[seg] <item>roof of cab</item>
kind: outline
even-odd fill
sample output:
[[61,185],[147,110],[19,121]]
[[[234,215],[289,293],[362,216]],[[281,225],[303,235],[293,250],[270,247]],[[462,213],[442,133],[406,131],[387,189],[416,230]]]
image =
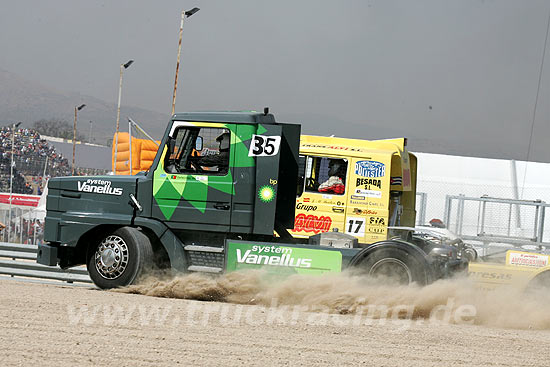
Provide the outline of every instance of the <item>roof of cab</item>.
[[301,151],[320,152],[327,154],[347,155],[358,156],[368,155],[374,153],[395,155],[396,154],[401,155],[406,148],[405,138],[377,140],[350,139],[346,138],[328,137],[306,135],[301,135],[300,147]]
[[177,113],[172,116],[172,120],[180,121],[209,122],[245,124],[275,124],[276,122],[273,114],[266,114],[255,111],[219,111],[214,112],[210,111],[208,112],[189,112]]

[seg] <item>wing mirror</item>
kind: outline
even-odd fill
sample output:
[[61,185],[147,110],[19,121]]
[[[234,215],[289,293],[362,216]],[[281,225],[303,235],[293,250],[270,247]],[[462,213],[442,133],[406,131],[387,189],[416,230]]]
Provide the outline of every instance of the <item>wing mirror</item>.
[[195,150],[199,152],[202,151],[203,147],[203,138],[201,136],[197,136],[195,143]]

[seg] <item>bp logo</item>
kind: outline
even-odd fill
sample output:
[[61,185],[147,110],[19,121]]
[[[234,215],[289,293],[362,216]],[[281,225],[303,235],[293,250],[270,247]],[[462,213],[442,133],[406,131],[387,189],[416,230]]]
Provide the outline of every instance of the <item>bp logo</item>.
[[356,162],[355,167],[355,173],[360,176],[367,177],[381,177],[385,176],[385,167],[384,163],[379,162],[375,161],[369,161],[363,160],[365,161],[360,161]]
[[258,195],[261,201],[265,203],[271,202],[274,198],[275,196],[275,192],[272,186],[268,185],[261,186],[258,192]]

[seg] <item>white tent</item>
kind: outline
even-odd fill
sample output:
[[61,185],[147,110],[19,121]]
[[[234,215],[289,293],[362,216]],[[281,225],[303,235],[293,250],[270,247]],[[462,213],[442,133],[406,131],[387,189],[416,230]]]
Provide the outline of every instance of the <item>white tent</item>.
[[46,199],[48,190],[46,185],[37,205],[34,209],[26,211],[21,215],[13,219],[18,223],[21,219],[28,220],[37,220],[43,222],[45,218],[46,214]]

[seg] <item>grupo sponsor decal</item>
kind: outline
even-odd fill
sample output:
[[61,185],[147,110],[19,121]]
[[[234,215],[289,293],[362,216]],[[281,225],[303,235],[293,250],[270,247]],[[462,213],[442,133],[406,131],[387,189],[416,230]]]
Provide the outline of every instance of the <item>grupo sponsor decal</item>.
[[326,216],[307,215],[303,213],[299,213],[295,218],[294,231],[299,232],[314,233],[316,234],[329,231],[332,224],[332,220],[330,217]]
[[509,251],[507,255],[507,261],[508,265],[517,266],[536,267],[534,268],[544,267],[549,265],[549,256],[547,255],[531,253]]
[[111,187],[112,183],[111,181],[105,180],[89,179],[85,181],[78,181],[77,183],[78,187],[78,191],[102,194],[121,196],[123,192],[123,188],[119,188]]
[[312,273],[335,272],[341,271],[342,254],[338,251],[331,251],[315,249],[298,248],[282,245],[264,244],[251,242],[228,240],[226,246],[227,259],[226,270],[231,271],[250,268],[250,269],[263,268],[277,272]]
[[357,161],[355,165],[355,173],[360,176],[367,177],[385,177],[385,167],[384,163],[379,162],[375,161],[364,160],[362,161]]
[[316,205],[312,205],[300,203],[297,203],[296,208],[296,209],[301,210],[303,210],[307,212],[311,211],[315,211],[317,210],[317,206]]

